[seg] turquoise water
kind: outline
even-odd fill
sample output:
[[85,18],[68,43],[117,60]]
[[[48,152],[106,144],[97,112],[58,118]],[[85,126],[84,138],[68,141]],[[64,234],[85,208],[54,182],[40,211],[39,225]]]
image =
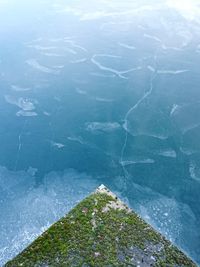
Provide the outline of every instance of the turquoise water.
[[25,247],[50,225],[63,215],[102,182],[115,192],[146,220],[200,264],[200,95],[199,91],[200,77],[200,9],[195,1],[123,1],[118,0],[78,1],[48,1],[44,0],[30,1],[0,0],[0,134],[1,141],[0,160],[0,265],[2,265]]

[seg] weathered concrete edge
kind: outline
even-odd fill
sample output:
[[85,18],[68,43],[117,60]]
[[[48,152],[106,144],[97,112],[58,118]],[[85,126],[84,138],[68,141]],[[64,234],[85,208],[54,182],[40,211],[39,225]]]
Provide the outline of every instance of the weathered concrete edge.
[[[92,199],[91,205],[93,205],[92,209],[95,208],[94,201],[96,197],[101,195],[103,200],[107,198],[107,201],[104,201],[104,205],[100,206],[102,214],[106,214],[110,216],[111,211],[121,212],[125,217],[131,215],[135,214],[137,218],[136,219],[136,224],[141,224],[144,222],[149,230],[157,235],[159,242],[164,242],[163,244],[168,245],[166,246],[171,246],[169,241],[165,240],[165,238],[148,224],[143,221],[140,216],[139,216],[119,199],[116,195],[103,185],[100,185],[96,190],[96,191],[91,194],[88,198]],[[53,227],[55,231],[57,227],[58,229],[58,224],[64,224],[62,220],[65,218],[70,217],[71,219],[70,213],[74,211],[77,212],[79,204],[77,206],[73,208],[71,212],[56,223],[54,224],[43,234],[26,249],[12,260],[5,265],[5,266],[23,266],[27,267],[32,266],[44,266],[39,264],[35,265],[35,264],[31,265],[23,264],[16,265],[16,259],[19,257],[23,258],[26,262],[27,251],[32,253],[32,256],[34,256],[33,251],[31,252],[32,248],[36,242],[40,239],[50,241],[52,235],[48,236],[48,232],[52,232],[51,230]],[[185,263],[181,265],[162,265],[163,266],[185,266],[189,267],[193,266],[197,266],[185,253],[175,247],[169,250],[174,250],[172,254],[175,255],[177,251],[178,253],[177,255],[183,254],[181,257],[183,256]],[[86,202],[87,198],[79,203],[80,204]],[[61,266],[59,265],[53,265],[43,265],[46,266]],[[90,265],[93,266],[103,266],[101,265]],[[141,233],[137,233],[138,235],[142,234],[142,229]],[[64,266],[72,266],[70,265],[61,265]],[[108,265],[111,266],[119,266],[117,265]],[[128,265],[119,265],[122,266],[130,266]],[[154,265],[160,267],[161,265]],[[48,237],[45,239],[45,235]],[[188,263],[186,262],[188,258]],[[109,227],[109,223],[107,226]],[[31,264],[31,262],[28,263]],[[83,211],[86,212],[88,211]]]
[[[95,190],[95,194],[96,193],[106,194],[112,197],[116,200],[118,204],[118,208],[122,210],[123,209],[124,209],[128,212],[134,212],[135,214],[135,211],[129,207],[119,198],[103,184],[102,184]],[[177,247],[177,249],[183,253],[189,260],[193,261],[193,263],[197,266],[199,266],[185,251],[173,244],[172,245],[176,247]],[[137,213],[137,216],[142,220],[146,222],[152,230],[163,237],[163,235],[154,228],[148,223],[139,215]],[[170,243],[172,242],[170,241],[169,241]],[[189,265],[188,267],[190,267]]]

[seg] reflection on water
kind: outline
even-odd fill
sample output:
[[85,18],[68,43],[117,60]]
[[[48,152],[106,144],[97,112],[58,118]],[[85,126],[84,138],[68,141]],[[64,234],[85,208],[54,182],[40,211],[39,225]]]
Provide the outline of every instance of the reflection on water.
[[200,38],[200,8],[196,1],[129,1],[113,0],[89,1],[71,1],[57,0],[53,3],[43,0],[18,2],[14,0],[5,1],[0,0],[0,134],[1,141],[0,160],[0,232],[0,265],[18,253],[51,224],[63,215],[79,201],[101,183],[108,186],[120,196],[144,218],[185,251],[196,261],[200,263],[200,237],[199,233],[200,217],[199,191],[200,187],[200,105],[199,83]]

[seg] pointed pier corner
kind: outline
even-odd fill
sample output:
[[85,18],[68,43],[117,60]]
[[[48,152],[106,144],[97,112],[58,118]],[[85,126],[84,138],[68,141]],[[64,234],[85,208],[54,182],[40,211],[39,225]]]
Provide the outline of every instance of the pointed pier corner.
[[53,225],[29,246],[12,260],[5,264],[5,267],[16,267],[20,266],[27,267],[38,267],[81,266],[85,267],[126,266],[134,266],[147,267],[151,266],[164,267],[193,267],[197,266],[193,261],[175,246],[171,243],[142,219],[105,186],[101,185],[90,195],[82,201],[65,216]]

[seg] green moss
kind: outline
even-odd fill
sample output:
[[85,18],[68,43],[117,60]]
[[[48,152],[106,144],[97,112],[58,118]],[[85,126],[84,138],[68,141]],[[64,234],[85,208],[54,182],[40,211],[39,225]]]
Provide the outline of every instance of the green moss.
[[151,264],[151,266],[174,266],[174,265],[191,267],[196,265],[178,249],[171,244],[133,212],[128,210],[118,199],[108,193],[105,189],[103,192],[98,191],[88,197],[78,205],[66,216],[53,225],[20,254],[4,266],[9,267],[15,267],[22,266],[27,267],[38,266],[67,266],[93,266],[97,267],[110,266],[136,266],[138,261]]

